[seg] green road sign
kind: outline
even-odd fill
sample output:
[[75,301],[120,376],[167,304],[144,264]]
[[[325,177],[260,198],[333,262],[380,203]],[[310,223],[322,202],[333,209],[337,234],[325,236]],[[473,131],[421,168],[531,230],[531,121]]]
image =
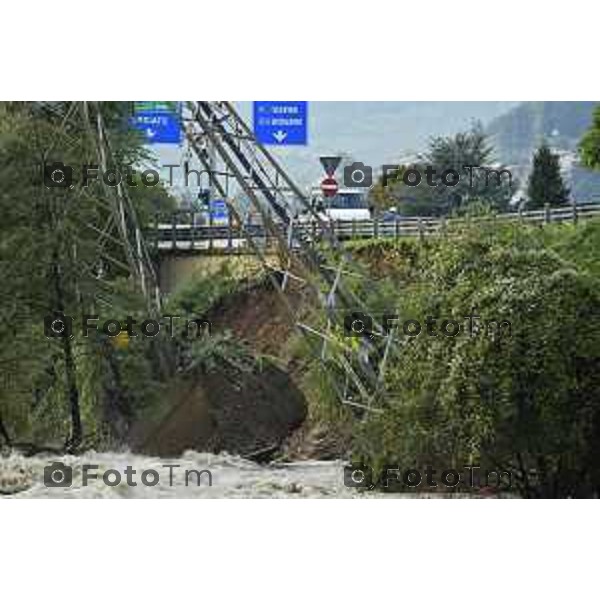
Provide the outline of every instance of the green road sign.
[[177,101],[134,101],[134,112],[137,113],[141,112],[144,113],[172,113],[177,112]]

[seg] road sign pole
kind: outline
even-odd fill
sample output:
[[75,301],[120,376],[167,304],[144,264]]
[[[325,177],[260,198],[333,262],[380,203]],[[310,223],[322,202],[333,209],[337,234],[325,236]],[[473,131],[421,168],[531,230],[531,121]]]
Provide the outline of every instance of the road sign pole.
[[213,144],[208,140],[207,147],[207,151],[209,167],[211,173],[209,173],[209,191],[208,195],[209,205],[210,207],[210,202],[216,198],[215,178],[211,176],[212,172],[216,174],[216,150]]

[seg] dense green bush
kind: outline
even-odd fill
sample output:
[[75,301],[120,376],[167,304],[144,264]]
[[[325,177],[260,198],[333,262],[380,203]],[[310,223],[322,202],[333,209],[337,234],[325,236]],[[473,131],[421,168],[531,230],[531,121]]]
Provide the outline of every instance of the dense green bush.
[[[399,276],[385,276],[398,285],[393,308],[402,320],[413,318],[423,322],[428,315],[459,321],[466,328],[455,337],[420,335],[411,338],[398,331],[402,350],[387,367],[383,413],[370,413],[355,428],[354,456],[375,465],[396,464],[422,469],[427,465],[459,469],[467,463],[512,471],[513,490],[524,496],[590,496],[600,492],[600,291],[596,256],[600,241],[599,223],[576,226],[560,226],[544,230],[514,226],[469,226],[445,239],[419,244],[408,243],[399,249],[390,244],[365,246],[356,255],[376,273],[391,269]],[[495,335],[483,328],[470,335],[464,316],[474,313],[484,319],[509,320],[512,334]]]

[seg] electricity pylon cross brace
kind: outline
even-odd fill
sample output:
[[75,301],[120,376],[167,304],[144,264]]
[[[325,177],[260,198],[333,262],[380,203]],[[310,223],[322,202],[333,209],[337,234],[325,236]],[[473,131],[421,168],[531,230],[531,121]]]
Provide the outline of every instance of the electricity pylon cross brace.
[[[344,310],[368,309],[344,283],[345,269],[351,262],[336,238],[329,223],[316,211],[309,200],[275,158],[255,137],[252,131],[229,101],[197,101],[187,103],[184,112],[185,133],[189,145],[209,176],[211,186],[227,204],[232,216],[241,223],[238,207],[233,199],[227,195],[223,177],[235,179],[241,191],[261,218],[263,226],[275,242],[281,277],[273,277],[273,267],[267,263],[262,249],[258,248],[250,233],[242,229],[249,245],[259,258],[277,289],[293,324],[318,347],[317,352],[342,402],[354,404],[368,410],[379,410],[374,405],[374,397],[378,387],[378,378],[372,365],[365,364],[363,352],[352,344],[345,344],[331,332],[343,326],[339,318]],[[326,316],[326,327],[321,330],[298,321],[285,295],[287,284],[290,278],[302,281],[311,288]],[[304,209],[319,232],[318,241],[308,235],[305,228],[296,227],[297,207]],[[225,171],[214,169],[214,156],[224,165]],[[342,381],[331,370],[331,360],[337,365]],[[375,330],[381,333],[381,327],[375,322]],[[361,402],[352,400],[357,394]]]

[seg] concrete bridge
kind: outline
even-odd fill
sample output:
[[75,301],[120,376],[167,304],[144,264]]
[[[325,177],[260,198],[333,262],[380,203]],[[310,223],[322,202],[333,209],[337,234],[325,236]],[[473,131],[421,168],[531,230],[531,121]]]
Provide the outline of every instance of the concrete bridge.
[[[157,215],[152,226],[144,233],[149,246],[156,251],[159,269],[159,283],[161,290],[167,293],[175,289],[195,273],[207,274],[219,268],[222,263],[230,260],[235,256],[245,257],[248,261],[258,260],[248,239],[276,264],[275,239],[260,221],[237,223],[230,219],[209,223],[206,212],[178,211],[167,215]],[[377,219],[346,221],[326,221],[326,225],[339,240],[344,241],[371,239],[399,239],[409,237],[423,238],[428,236],[443,234],[448,226],[472,221],[516,222],[538,225],[560,222],[576,222],[600,216],[600,204],[583,204],[529,211],[518,211],[477,218],[398,217],[393,220]],[[276,226],[284,239],[289,239],[292,251],[298,243],[293,239],[296,234],[317,244],[322,233],[320,225],[314,220],[292,220],[293,235],[289,236],[289,227],[282,224]]]

